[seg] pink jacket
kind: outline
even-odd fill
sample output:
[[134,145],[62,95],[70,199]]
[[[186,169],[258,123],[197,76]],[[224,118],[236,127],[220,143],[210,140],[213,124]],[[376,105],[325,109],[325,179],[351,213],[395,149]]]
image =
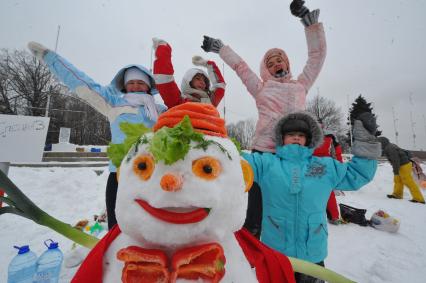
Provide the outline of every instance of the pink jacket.
[[276,78],[271,75],[267,69],[263,57],[260,66],[260,73],[261,79],[251,70],[245,61],[228,46],[224,46],[220,51],[220,57],[235,71],[246,87],[248,91],[255,99],[259,116],[253,141],[252,148],[264,152],[275,152],[274,129],[276,122],[285,115],[295,111],[305,110],[305,102],[308,91],[311,87],[319,74],[326,56],[326,43],[323,25],[320,23],[305,28],[308,50],[308,59],[302,73],[298,76],[297,80],[292,80],[290,69],[288,74],[281,78]]

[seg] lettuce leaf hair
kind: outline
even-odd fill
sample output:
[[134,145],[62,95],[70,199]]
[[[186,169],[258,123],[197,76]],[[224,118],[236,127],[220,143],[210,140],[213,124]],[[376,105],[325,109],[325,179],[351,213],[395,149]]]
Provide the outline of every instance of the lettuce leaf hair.
[[[184,158],[191,148],[191,141],[195,142],[193,148],[206,150],[212,144],[216,145],[232,161],[231,154],[219,143],[215,141],[205,139],[205,135],[194,130],[191,124],[189,116],[185,115],[181,122],[172,128],[164,127],[155,132],[153,136],[149,139],[146,135],[150,130],[140,124],[121,123],[120,127],[127,137],[122,144],[110,144],[107,151],[108,155],[112,162],[116,167],[120,166],[123,159],[129,152],[129,158],[126,160],[130,160],[136,152],[139,144],[148,144],[148,151],[153,155],[156,162],[163,161],[167,165],[172,164],[179,160]],[[133,146],[133,150],[130,154],[131,149]]]

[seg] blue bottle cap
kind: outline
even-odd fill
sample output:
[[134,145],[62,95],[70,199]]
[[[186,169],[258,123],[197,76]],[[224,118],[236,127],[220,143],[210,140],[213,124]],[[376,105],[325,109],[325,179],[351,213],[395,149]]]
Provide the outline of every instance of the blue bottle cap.
[[[58,242],[55,242],[51,239],[47,239],[49,240],[44,241],[44,243],[48,249],[54,249],[58,248]],[[46,244],[49,242],[50,240],[50,244]]]
[[21,247],[15,246],[13,247],[19,250],[18,253],[18,254],[22,254],[26,253],[30,251],[29,246],[30,245],[25,245]]

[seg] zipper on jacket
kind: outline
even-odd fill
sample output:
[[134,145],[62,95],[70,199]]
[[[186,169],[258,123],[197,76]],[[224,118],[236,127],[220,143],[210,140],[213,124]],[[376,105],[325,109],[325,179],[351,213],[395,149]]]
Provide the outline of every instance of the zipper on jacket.
[[300,193],[296,194],[296,209],[294,225],[295,229],[294,230],[294,234],[293,238],[295,239],[296,255],[296,258],[300,257],[299,256],[299,249],[297,245],[298,241],[298,233],[297,231],[298,227],[299,203],[299,194]]

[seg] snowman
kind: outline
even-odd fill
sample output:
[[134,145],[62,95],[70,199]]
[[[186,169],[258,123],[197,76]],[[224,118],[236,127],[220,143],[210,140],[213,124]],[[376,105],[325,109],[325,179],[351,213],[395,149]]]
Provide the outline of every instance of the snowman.
[[186,103],[175,107],[160,116],[153,132],[145,133],[137,139],[121,162],[119,170],[116,212],[118,223],[98,244],[91,252],[74,277],[73,282],[246,282],[259,282],[255,272],[248,259],[234,233],[242,228],[245,217],[247,202],[247,192],[253,181],[253,174],[247,162],[242,159],[236,146],[227,136],[224,121],[213,106],[199,103]]

